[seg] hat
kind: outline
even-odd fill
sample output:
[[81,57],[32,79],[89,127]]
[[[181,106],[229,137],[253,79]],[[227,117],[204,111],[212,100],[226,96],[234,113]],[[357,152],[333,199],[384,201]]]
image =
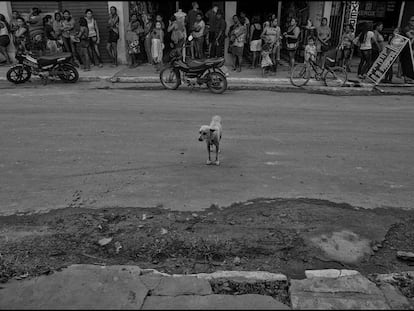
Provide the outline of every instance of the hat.
[[177,18],[181,18],[186,16],[187,14],[183,12],[182,13],[182,9],[180,9],[173,15]]

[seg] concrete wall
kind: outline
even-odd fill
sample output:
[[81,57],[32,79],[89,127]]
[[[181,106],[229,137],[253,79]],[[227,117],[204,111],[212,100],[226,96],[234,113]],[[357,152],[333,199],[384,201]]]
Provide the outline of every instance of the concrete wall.
[[[237,11],[237,1],[225,1],[225,20],[227,25],[226,32],[226,36],[228,32],[231,25],[233,24],[232,19],[233,15],[235,15]],[[229,40],[230,39],[226,38],[225,43],[225,49],[224,53],[225,57],[225,61],[227,65],[231,65],[232,64],[232,60],[231,56],[228,52]]]

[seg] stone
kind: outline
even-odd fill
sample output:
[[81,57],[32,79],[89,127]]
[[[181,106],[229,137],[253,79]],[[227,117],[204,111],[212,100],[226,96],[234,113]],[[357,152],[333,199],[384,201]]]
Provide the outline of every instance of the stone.
[[233,261],[233,264],[238,265],[242,264],[241,263],[241,261],[240,257],[238,257],[236,256]]
[[155,274],[149,273],[140,276],[140,279],[144,285],[149,289],[147,290],[153,291],[159,284],[162,278],[166,277],[160,274]]
[[312,278],[317,277],[322,278],[336,278],[340,276],[340,270],[334,269],[325,269],[323,270],[306,270],[305,272],[306,278]]
[[112,238],[103,238],[99,240],[98,243],[100,246],[104,246],[108,244],[112,241]]
[[413,308],[408,300],[399,290],[399,289],[392,285],[387,283],[384,283],[379,285],[380,290],[383,292],[387,302],[391,309],[400,310],[408,310]]
[[156,286],[152,292],[152,295],[157,296],[168,296],[191,295],[208,295],[212,294],[212,290],[210,284],[207,280],[199,279],[195,277],[189,276],[179,276],[177,277],[165,277],[161,279],[157,287]]
[[148,290],[139,278],[141,270],[135,266],[108,266],[86,265],[72,265],[65,269],[47,276],[42,276],[23,281],[12,281],[2,285],[3,289],[0,290],[0,303],[1,309],[140,309],[147,294]]
[[398,251],[397,253],[397,257],[400,259],[408,261],[414,261],[414,253],[412,252]]
[[286,310],[290,309],[289,307],[268,296],[253,294],[248,294],[246,295],[208,295],[204,296],[186,295],[173,297],[163,296],[164,297],[148,296],[146,299],[142,309],[147,310],[160,310],[164,309],[175,310],[257,310],[262,310],[266,309],[271,310]]
[[382,292],[375,284],[364,277],[360,274],[335,278],[321,278],[317,277],[300,280],[291,280],[290,292],[290,296],[293,309],[384,309],[390,309]]
[[196,276],[197,278],[208,279],[206,280],[212,279],[216,279],[223,278],[231,280],[239,279],[243,280],[247,280],[249,279],[259,281],[287,281],[287,277],[282,274],[272,273],[264,271],[218,271],[208,274],[204,273],[194,274],[191,276]]

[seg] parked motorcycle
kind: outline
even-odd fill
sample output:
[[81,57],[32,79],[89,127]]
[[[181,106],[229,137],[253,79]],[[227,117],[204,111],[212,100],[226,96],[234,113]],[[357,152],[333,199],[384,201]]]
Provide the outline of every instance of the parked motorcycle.
[[[173,90],[177,89],[183,81],[190,87],[206,84],[208,88],[212,93],[219,94],[223,93],[227,88],[227,80],[228,72],[224,65],[225,61],[223,57],[219,58],[211,58],[203,60],[185,60],[185,49],[188,45],[184,44],[181,53],[179,48],[174,50],[170,53],[170,63],[160,71],[160,81],[165,88]],[[190,36],[188,41],[192,41],[192,36]]]
[[61,53],[53,55],[34,58],[30,52],[27,52],[16,55],[18,63],[10,68],[7,73],[7,80],[16,84],[21,84],[27,82],[33,74],[41,77],[45,84],[48,82],[49,77],[58,77],[63,81],[69,83],[75,83],[79,78],[79,74],[77,70],[70,61],[72,56],[72,53]]

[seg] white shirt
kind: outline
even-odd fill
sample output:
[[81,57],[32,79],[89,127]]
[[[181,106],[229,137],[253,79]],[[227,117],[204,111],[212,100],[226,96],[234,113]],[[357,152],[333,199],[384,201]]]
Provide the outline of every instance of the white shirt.
[[87,19],[86,19],[87,21],[89,33],[88,37],[92,37],[97,36],[97,33],[95,27],[95,21],[93,17],[90,21]]
[[368,31],[366,35],[366,37],[365,41],[361,43],[360,48],[360,50],[367,50],[372,49],[372,46],[371,41],[374,36],[374,33],[372,31]]

